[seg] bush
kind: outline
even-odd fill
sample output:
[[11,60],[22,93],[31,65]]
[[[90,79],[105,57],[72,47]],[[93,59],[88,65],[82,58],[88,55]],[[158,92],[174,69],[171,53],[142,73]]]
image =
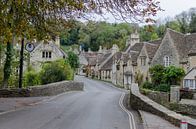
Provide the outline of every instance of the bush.
[[38,74],[39,73],[34,72],[36,71],[31,70],[31,71],[25,73],[24,78],[23,84],[24,83],[23,85],[26,87],[26,86],[30,86],[39,85],[40,83],[40,78]]
[[46,84],[50,83],[57,82],[65,80],[72,80],[73,78],[73,71],[68,63],[63,60],[58,60],[60,61],[46,63],[44,64],[42,69],[40,73],[41,84]]
[[147,89],[154,90],[154,88],[155,88],[153,84],[147,81],[142,84],[142,88]]
[[165,92],[169,92],[170,90],[170,85],[166,84],[161,84],[156,87],[155,88],[156,91]]

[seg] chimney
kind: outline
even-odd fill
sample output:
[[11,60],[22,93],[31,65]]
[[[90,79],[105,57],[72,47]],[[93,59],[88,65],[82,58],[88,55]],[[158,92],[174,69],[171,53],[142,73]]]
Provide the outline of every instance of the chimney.
[[55,43],[60,49],[60,38],[61,37],[57,36],[55,38]]

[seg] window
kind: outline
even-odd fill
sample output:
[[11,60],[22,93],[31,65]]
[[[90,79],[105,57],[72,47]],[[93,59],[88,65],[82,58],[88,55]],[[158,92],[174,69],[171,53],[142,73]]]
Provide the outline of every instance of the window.
[[52,56],[52,53],[50,51],[49,53],[49,58],[53,57]]
[[52,58],[52,52],[50,51],[43,51],[42,54],[42,58]]
[[146,57],[141,57],[141,65],[144,66],[146,65]]
[[169,56],[165,56],[164,59],[164,66],[166,67],[170,66],[171,63],[170,58]]
[[190,87],[193,88],[193,80],[190,80]]
[[43,51],[42,54],[42,58],[45,58],[45,51]]
[[46,58],[48,58],[48,52],[46,52]]

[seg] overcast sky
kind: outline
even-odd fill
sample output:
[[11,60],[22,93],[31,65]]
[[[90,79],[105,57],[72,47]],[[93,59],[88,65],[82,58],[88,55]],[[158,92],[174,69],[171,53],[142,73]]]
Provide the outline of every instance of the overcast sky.
[[[196,9],[196,0],[158,0],[162,3],[160,3],[162,9],[166,10],[162,12],[159,12],[155,18],[155,19],[159,19],[163,20],[167,17],[170,16],[168,17],[173,17],[178,14],[179,14],[184,11],[188,11],[189,9],[195,7]],[[115,23],[116,22],[123,22],[121,21],[116,21],[111,15],[107,15],[107,22]],[[95,19],[92,19],[98,21],[102,20],[105,21],[106,19],[103,20],[101,17],[97,16],[95,16]]]
[[173,17],[177,14],[181,13],[182,11],[186,11],[190,9],[191,8],[196,7],[196,0],[160,0],[161,4],[161,7],[166,11],[160,12],[157,16],[157,18],[164,18],[168,16]]

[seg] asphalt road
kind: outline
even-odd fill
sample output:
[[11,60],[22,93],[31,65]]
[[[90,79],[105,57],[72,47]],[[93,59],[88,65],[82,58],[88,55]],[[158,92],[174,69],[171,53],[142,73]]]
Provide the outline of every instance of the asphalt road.
[[28,107],[24,108],[24,109],[0,115],[0,129],[130,129],[130,121],[127,113],[120,108],[119,101],[123,92],[114,88],[109,84],[103,82],[91,80],[83,77],[77,77],[76,80],[83,81],[85,85],[84,91],[78,92],[71,92],[62,94],[42,103]]

